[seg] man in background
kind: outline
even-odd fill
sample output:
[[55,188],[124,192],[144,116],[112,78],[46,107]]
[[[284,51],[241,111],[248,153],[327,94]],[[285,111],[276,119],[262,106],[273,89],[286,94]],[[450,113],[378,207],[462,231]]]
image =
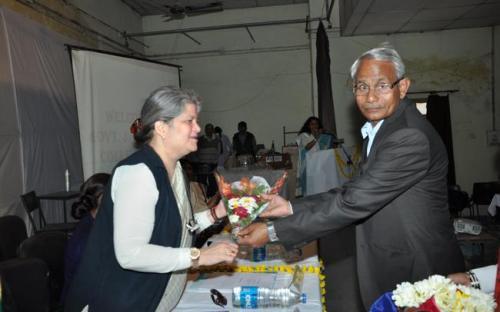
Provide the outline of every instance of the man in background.
[[238,124],[238,132],[234,134],[233,139],[233,149],[236,156],[245,155],[251,155],[254,159],[257,151],[256,142],[255,136],[252,133],[247,131],[247,123],[244,121],[240,121]]
[[212,197],[217,191],[217,185],[213,173],[216,168],[221,149],[221,142],[219,138],[215,133],[213,124],[209,123],[205,125],[205,134],[198,139],[198,144],[197,157],[198,163],[196,167],[196,171],[199,182],[207,186],[207,196]]
[[221,168],[224,167],[225,163],[228,159],[230,156],[232,152],[232,146],[229,138],[224,134],[223,135],[223,130],[218,126],[215,127],[215,132],[219,139],[221,143],[221,148],[217,164],[217,167]]

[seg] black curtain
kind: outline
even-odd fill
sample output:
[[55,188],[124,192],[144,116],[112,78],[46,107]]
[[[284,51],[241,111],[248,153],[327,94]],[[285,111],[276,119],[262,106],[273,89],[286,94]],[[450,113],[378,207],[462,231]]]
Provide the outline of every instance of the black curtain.
[[449,97],[448,95],[444,96],[440,96],[436,94],[430,94],[427,100],[427,118],[437,131],[441,137],[446,147],[449,162],[448,169],[448,185],[455,185],[456,181],[454,161],[452,133],[450,112]]
[[336,129],[334,107],[333,101],[331,79],[330,68],[329,41],[325,29],[321,21],[320,20],[317,32],[316,50],[317,54],[316,61],[316,69],[318,93],[318,116],[323,125],[324,129],[336,135]]

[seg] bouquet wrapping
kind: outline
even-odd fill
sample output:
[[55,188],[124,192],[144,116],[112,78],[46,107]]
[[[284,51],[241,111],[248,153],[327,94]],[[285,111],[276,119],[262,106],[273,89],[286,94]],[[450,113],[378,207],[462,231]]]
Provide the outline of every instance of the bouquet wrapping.
[[237,181],[230,183],[227,182],[222,175],[216,173],[216,178],[221,196],[226,208],[228,217],[233,229],[233,234],[237,234],[240,229],[245,227],[254,221],[260,213],[264,211],[268,204],[268,202],[262,198],[262,194],[277,194],[285,183],[287,176],[286,171],[276,182],[272,188],[265,179],[259,176],[254,176],[250,178],[244,177]]

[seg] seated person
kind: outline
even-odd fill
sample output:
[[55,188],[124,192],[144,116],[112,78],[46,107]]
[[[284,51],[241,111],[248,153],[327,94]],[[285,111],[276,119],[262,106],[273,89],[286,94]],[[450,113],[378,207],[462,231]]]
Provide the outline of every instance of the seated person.
[[298,147],[298,161],[297,165],[298,187],[298,194],[306,194],[306,162],[305,162],[307,153],[332,148],[332,136],[323,133],[323,127],[319,118],[312,116],[305,121],[296,140]]
[[[191,206],[194,213],[205,211],[214,207],[221,199],[219,191],[218,193],[208,199],[205,185],[196,181],[196,178],[194,174],[192,164],[188,160],[184,159],[181,162],[183,168],[189,181],[189,189]],[[210,236],[220,233],[228,221],[225,216],[198,234],[193,245],[198,248],[201,248]]]
[[93,225],[101,200],[103,192],[109,180],[110,175],[106,173],[97,173],[92,176],[81,186],[79,199],[73,203],[71,213],[74,218],[80,220],[67,243],[65,251],[64,276],[64,284],[61,296],[61,302],[64,302],[67,291],[73,277],[76,271],[85,247],[90,232]]
[[251,155],[255,159],[256,154],[257,150],[256,145],[256,141],[255,137],[252,133],[247,131],[247,123],[241,120],[238,124],[238,132],[233,135],[233,150],[236,156],[245,155]]
[[213,207],[219,202],[220,198],[218,191],[214,196],[210,197],[207,194],[207,189],[205,185],[197,181],[193,166],[191,162],[186,159],[182,159],[181,164],[187,177],[189,181],[190,200],[194,214],[195,213],[201,212]]

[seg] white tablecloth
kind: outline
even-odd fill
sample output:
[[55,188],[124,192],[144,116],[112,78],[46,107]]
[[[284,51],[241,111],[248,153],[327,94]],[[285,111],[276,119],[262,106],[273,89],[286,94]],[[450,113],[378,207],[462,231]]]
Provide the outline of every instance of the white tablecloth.
[[348,180],[340,175],[338,169],[334,149],[329,149],[327,150],[322,150],[306,154],[306,193],[303,195],[310,195],[324,192],[337,187],[339,187]]
[[[233,307],[232,298],[232,288],[239,286],[256,286],[272,288],[287,287],[292,280],[292,274],[286,273],[239,273],[215,272],[213,273],[203,273],[195,280],[188,281],[185,291],[179,303],[174,311],[204,312],[213,311],[264,311],[261,309],[243,309]],[[305,273],[304,278],[303,291],[307,297],[307,301],[304,305],[302,303],[288,309],[276,309],[266,308],[265,311],[293,311],[296,306],[301,311],[319,312],[322,311],[320,288],[318,275],[313,273]],[[279,265],[293,265],[297,264],[301,266],[319,266],[317,254],[316,242],[304,246],[303,251],[303,256],[301,260],[294,263],[284,263],[283,261],[277,260],[254,262],[248,260],[238,259],[237,265],[240,266],[251,265],[249,266],[262,265],[270,266]],[[220,307],[214,304],[211,299],[210,292],[210,288],[216,288],[226,297],[228,302],[225,308]],[[214,241],[227,238],[221,237],[216,237]]]
[[495,216],[496,214],[497,206],[500,206],[500,194],[495,194],[488,208],[488,213],[489,211],[490,215]]

